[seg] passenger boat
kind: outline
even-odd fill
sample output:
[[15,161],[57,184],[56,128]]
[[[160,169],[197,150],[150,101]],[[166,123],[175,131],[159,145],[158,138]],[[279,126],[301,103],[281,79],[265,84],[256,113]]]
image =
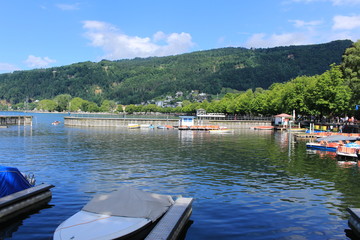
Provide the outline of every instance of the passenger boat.
[[356,160],[359,158],[360,150],[360,145],[357,143],[348,143],[343,146],[339,146],[337,149],[336,154],[338,158],[343,159],[349,159]]
[[14,218],[29,211],[36,209],[50,201],[52,197],[52,194],[50,189],[55,186],[47,184],[42,184],[35,186],[35,180],[33,176],[25,175],[21,173],[18,169],[14,167],[0,166],[0,223],[6,222],[10,219]]
[[109,194],[101,194],[97,195],[91,200],[78,212],[66,220],[57,227],[53,236],[53,240],[76,239],[104,239],[144,239],[156,224],[174,203],[172,197],[167,195],[163,195],[145,192],[131,187],[123,187]]
[[330,135],[332,136],[328,136],[316,139],[316,140],[317,141],[313,142],[306,143],[306,147],[310,149],[313,149],[325,151],[329,151],[336,152],[339,146],[341,146],[348,143],[352,141],[355,141],[359,138],[355,137],[351,137],[340,135]]

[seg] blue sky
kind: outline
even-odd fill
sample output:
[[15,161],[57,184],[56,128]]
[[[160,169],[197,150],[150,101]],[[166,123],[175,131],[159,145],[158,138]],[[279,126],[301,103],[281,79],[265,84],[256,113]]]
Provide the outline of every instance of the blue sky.
[[98,62],[103,59],[114,60],[141,57],[174,55],[189,52],[226,47],[266,48],[268,47],[324,43],[341,39],[350,39],[354,41],[360,40],[360,0],[183,0],[179,1],[163,0],[82,0],[77,1],[31,0],[0,1],[0,73],[39,68],[46,68],[67,65],[74,63],[88,61]]

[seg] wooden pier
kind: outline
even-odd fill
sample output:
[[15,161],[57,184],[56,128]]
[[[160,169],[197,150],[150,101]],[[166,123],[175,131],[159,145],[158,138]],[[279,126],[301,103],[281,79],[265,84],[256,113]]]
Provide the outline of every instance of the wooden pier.
[[0,118],[0,126],[17,125],[32,125],[32,116],[18,115],[1,115]]
[[350,215],[348,222],[349,227],[350,227],[355,234],[356,236],[360,238],[360,209],[358,208],[347,208],[347,210]]
[[8,195],[4,197],[0,198],[0,223],[3,223],[24,213],[32,210],[38,208],[51,200],[52,196],[50,189],[55,186],[48,184],[41,184],[36,186]]
[[174,204],[166,213],[161,219],[150,233],[144,240],[168,240],[172,239],[173,240],[177,239],[184,229],[186,224],[189,219],[192,212],[192,206],[193,198],[184,198],[180,197],[182,198],[177,199]]

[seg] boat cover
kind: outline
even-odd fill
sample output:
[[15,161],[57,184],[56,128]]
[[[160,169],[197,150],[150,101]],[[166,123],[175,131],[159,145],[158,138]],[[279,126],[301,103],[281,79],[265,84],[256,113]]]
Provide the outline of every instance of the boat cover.
[[330,135],[332,136],[322,137],[317,139],[316,141],[320,142],[321,141],[333,142],[344,141],[355,141],[359,138],[355,137],[351,137],[339,135]]
[[0,198],[11,194],[28,188],[33,187],[32,186],[17,168],[12,167],[0,166]]
[[356,143],[352,142],[353,143],[349,143],[345,144],[345,147],[360,148],[360,145]]
[[97,195],[84,206],[82,210],[94,213],[115,216],[127,217],[142,218],[146,218],[155,221],[165,213],[174,202],[171,196],[151,193],[146,192],[130,187],[123,187],[109,194],[101,194]]

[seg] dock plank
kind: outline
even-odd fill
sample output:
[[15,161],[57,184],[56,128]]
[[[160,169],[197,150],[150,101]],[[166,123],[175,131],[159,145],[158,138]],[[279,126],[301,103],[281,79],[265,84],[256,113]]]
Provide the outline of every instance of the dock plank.
[[185,226],[186,222],[190,216],[191,212],[191,205],[193,201],[193,198],[180,198],[175,201],[175,203],[162,218],[150,233],[144,240],[159,240],[176,239],[184,226]]
[[9,195],[4,197],[0,198],[0,208],[2,208],[8,205],[14,204],[13,203],[30,197],[40,193],[48,190],[55,186],[48,184],[41,184],[24,190],[23,190]]

